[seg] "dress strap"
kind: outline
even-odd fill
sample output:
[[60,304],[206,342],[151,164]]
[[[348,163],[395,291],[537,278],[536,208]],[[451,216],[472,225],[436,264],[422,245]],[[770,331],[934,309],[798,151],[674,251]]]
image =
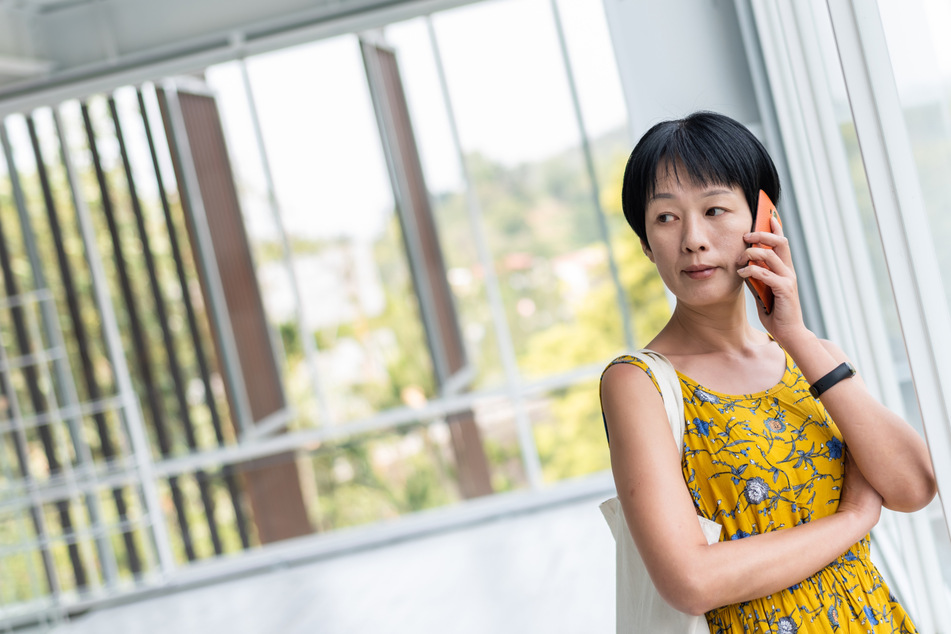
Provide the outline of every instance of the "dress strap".
[[[680,380],[673,366],[667,358],[656,352],[646,348],[637,351],[632,354],[619,356],[610,363],[605,370],[613,365],[624,363],[635,365],[646,372],[660,393],[664,404],[668,420],[674,437],[682,452],[682,441],[685,425],[684,404]],[[602,405],[602,420],[609,443],[609,435]]]

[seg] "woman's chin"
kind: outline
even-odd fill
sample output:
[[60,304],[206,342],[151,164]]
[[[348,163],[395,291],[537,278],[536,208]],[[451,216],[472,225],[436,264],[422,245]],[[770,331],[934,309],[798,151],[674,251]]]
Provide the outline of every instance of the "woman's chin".
[[728,293],[717,292],[705,293],[685,293],[682,295],[675,295],[678,305],[698,311],[705,310],[717,310],[736,309],[740,306],[745,306],[745,299],[742,286]]

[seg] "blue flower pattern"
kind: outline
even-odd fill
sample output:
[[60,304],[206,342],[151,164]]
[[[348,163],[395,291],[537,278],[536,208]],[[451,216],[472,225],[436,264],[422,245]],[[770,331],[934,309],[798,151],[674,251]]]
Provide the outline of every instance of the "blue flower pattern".
[[[766,391],[747,395],[725,395],[704,387],[681,374],[686,420],[683,467],[685,481],[699,513],[724,525],[720,540],[735,540],[798,525],[835,513],[844,479],[844,444],[837,428],[821,404],[808,393],[808,384],[788,354],[782,382]],[[917,633],[915,626],[890,591],[869,557],[869,542],[867,536],[824,569],[797,584],[769,596],[711,610],[706,616],[711,632],[796,634],[800,632]],[[647,369],[632,357],[622,355],[611,363],[632,363]]]
[[692,424],[698,433],[704,436],[709,436],[709,423],[699,418],[693,418]]
[[842,441],[835,437],[834,437],[825,443],[828,450],[828,458],[831,460],[836,460],[841,458],[843,454],[844,445]]
[[826,614],[827,618],[833,629],[833,631],[837,631],[839,628],[838,614],[836,606],[832,604],[828,609]]

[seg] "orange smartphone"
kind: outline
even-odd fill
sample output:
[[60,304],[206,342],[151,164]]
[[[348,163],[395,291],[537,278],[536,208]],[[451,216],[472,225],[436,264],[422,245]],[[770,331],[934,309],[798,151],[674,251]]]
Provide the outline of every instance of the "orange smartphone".
[[[770,218],[774,216],[782,227],[782,224],[775,206],[764,191],[760,189],[758,201],[756,219],[751,230],[755,232],[771,232]],[[750,278],[746,278],[747,285],[766,314],[771,313],[773,306],[773,294],[771,288],[763,282]],[[766,245],[757,243],[750,246],[772,249]],[[750,261],[754,264],[768,268],[764,263]]]

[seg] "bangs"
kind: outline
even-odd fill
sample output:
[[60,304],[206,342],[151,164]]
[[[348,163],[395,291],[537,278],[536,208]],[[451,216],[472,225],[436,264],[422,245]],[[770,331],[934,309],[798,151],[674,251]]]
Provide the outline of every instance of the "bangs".
[[646,199],[650,200],[655,194],[658,181],[662,175],[671,174],[679,182],[684,180],[694,185],[703,187],[714,185],[729,187],[738,186],[745,191],[744,182],[744,175],[748,175],[752,166],[749,160],[744,162],[735,150],[730,152],[730,143],[704,143],[709,139],[692,137],[684,134],[673,134],[668,145],[661,148],[656,158],[645,165],[647,171],[645,175],[647,183]]

